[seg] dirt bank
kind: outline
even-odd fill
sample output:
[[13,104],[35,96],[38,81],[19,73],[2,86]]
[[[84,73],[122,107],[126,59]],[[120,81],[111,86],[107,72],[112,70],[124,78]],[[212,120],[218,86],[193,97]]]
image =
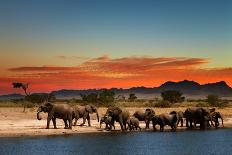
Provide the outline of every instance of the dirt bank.
[[[57,125],[58,129],[53,129],[53,125],[51,120],[50,128],[52,129],[45,129],[46,125],[46,118],[47,114],[42,115],[43,119],[39,121],[39,120],[36,119],[36,113],[35,109],[27,109],[25,113],[24,111],[23,113],[22,108],[0,108],[0,137],[4,137],[27,136],[37,136],[54,135],[77,134],[81,133],[100,132],[109,132],[99,128],[99,122],[97,122],[95,115],[91,115],[91,122],[92,126],[90,127],[84,126],[82,127],[78,126],[74,126],[72,130],[68,129],[63,129],[64,125],[62,120],[57,119]],[[225,108],[227,109],[222,109],[216,110],[221,112],[225,118],[224,119],[224,123],[225,127],[232,127],[232,118],[231,114],[232,108]],[[181,108],[156,108],[155,110],[157,114],[165,112],[169,112],[173,110],[185,110]],[[130,112],[132,115],[134,111],[139,110],[143,110],[146,108],[127,108]],[[107,108],[101,108],[99,109],[101,117],[105,112]],[[118,123],[116,123],[116,130],[120,130],[120,127]],[[141,122],[141,127],[144,128],[146,124],[142,123]],[[78,122],[79,125],[82,121],[82,119],[81,118]],[[186,129],[184,128],[180,128],[179,126],[179,129]],[[103,127],[104,129],[104,124]]]

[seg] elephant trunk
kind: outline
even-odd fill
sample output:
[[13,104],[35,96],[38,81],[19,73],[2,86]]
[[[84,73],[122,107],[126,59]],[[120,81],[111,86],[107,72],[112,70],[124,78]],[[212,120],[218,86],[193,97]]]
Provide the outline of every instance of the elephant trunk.
[[37,112],[37,119],[40,120],[42,119],[40,115],[40,112]]
[[97,110],[96,109],[96,114],[98,122],[99,122],[99,115]]

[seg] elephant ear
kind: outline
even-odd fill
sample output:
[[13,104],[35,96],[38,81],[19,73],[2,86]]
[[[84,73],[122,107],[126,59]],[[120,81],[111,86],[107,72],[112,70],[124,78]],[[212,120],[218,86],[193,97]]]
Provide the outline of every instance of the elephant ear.
[[90,113],[94,112],[93,111],[91,106],[90,105],[86,105],[85,108],[86,111]]
[[44,109],[44,110],[48,111],[47,112],[51,110],[52,109],[54,105],[52,103],[48,102],[46,104],[45,102]]

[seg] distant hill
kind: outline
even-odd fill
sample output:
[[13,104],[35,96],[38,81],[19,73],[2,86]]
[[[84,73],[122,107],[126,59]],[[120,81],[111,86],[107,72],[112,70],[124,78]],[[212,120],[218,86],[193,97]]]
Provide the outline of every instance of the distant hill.
[[[150,95],[155,94],[159,94],[163,91],[168,90],[176,90],[181,91],[184,95],[193,96],[205,96],[211,94],[220,95],[218,96],[225,97],[232,97],[232,88],[227,85],[226,82],[222,81],[214,83],[210,83],[202,85],[194,81],[191,81],[186,80],[178,82],[173,82],[169,81],[165,83],[158,87],[149,88],[145,87],[133,87],[128,89],[116,88],[111,88],[111,90],[115,92],[117,94],[126,94],[133,93],[147,96]],[[53,91],[56,97],[65,97],[78,97],[80,93],[86,94],[93,93],[97,93],[101,91],[102,89],[89,89],[85,90],[63,90]]]
[[18,94],[9,94],[7,95],[2,95],[0,96],[0,100],[5,100],[18,99],[24,98],[24,95]]
[[[183,80],[185,81],[173,82],[169,81],[165,83],[158,87],[149,88],[145,87],[133,87],[128,89],[116,88],[111,88],[110,90],[114,91],[117,95],[127,95],[131,93],[135,93],[139,98],[149,98],[154,97],[158,95],[163,91],[168,90],[176,90],[180,91],[186,96],[204,96],[204,97],[210,94],[214,94],[223,97],[232,97],[232,88],[227,85],[226,82],[222,81],[214,83],[210,83],[201,85],[194,81]],[[58,98],[79,98],[81,93],[84,94],[94,93],[98,93],[103,90],[101,89],[97,89],[77,90],[69,90],[64,89],[60,90],[51,92]],[[11,94],[7,95],[4,95],[0,96],[0,100],[5,99],[11,99],[22,98],[23,96],[24,95],[16,94]]]

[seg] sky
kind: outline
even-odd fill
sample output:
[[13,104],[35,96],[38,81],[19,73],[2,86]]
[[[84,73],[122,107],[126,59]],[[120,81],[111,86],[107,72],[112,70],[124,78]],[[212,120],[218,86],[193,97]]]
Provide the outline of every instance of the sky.
[[167,81],[193,80],[202,84],[220,81],[226,81],[228,85],[232,86],[232,1],[227,0],[125,0],[19,0],[1,0],[0,9],[0,94],[17,93],[23,91],[12,89],[11,82],[20,82],[29,83],[29,92],[49,92],[54,90],[65,89],[110,88],[112,87],[125,88],[140,86],[155,87]]

